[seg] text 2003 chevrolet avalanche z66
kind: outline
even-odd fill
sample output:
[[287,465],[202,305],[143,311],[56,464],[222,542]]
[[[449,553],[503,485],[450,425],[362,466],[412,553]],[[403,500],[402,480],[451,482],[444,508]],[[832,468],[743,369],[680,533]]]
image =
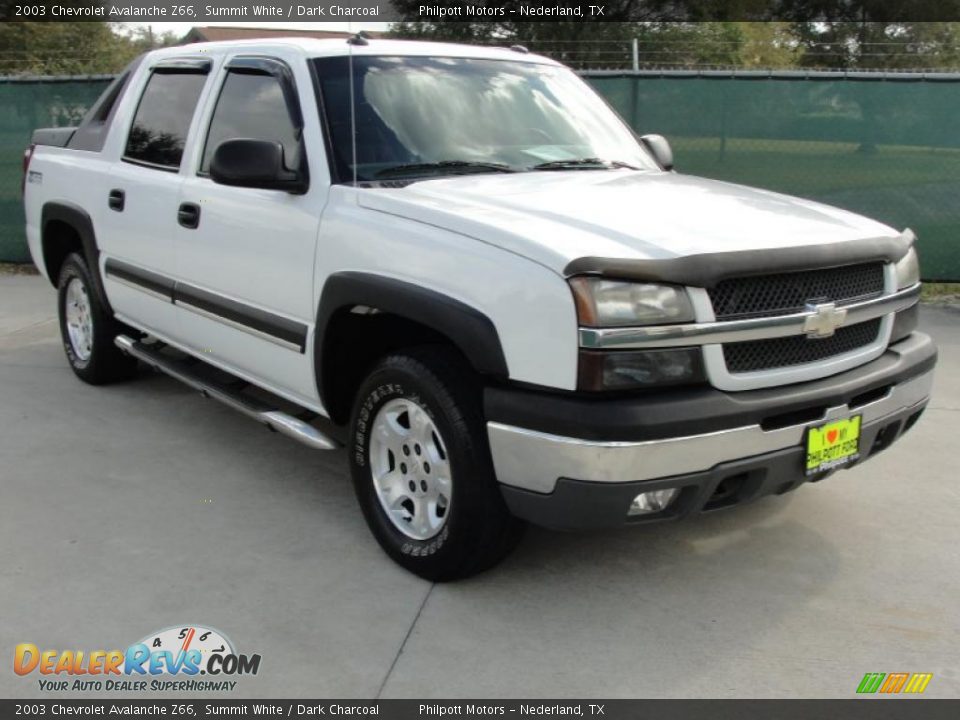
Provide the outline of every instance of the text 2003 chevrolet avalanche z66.
[[345,446],[360,506],[376,539],[394,560],[422,577],[440,580],[469,576],[495,564],[515,545],[524,521],[565,529],[644,523],[733,506],[824,478],[889,446],[917,421],[928,400],[937,352],[928,336],[916,331],[919,272],[913,235],[838,209],[778,194],[674,173],[670,147],[660,135],[637,137],[574,73],[549,59],[513,50],[355,39],[347,41],[292,40],[202,44],[149,52],[109,86],[78,128],[38,130],[24,162],[27,229],[33,259],[57,289],[65,354],[78,377],[93,384],[129,377],[139,360],[319,450]]

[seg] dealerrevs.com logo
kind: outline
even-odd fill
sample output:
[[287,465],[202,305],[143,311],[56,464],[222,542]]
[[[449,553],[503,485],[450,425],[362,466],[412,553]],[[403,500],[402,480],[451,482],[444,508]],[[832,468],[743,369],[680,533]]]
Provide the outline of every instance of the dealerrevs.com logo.
[[37,676],[40,691],[136,692],[151,691],[233,691],[238,683],[233,677],[258,674],[261,658],[259,654],[238,654],[227,636],[214,629],[197,625],[184,625],[170,627],[150,635],[122,650],[106,650],[42,649],[34,643],[19,643],[14,650],[14,672],[21,676]]

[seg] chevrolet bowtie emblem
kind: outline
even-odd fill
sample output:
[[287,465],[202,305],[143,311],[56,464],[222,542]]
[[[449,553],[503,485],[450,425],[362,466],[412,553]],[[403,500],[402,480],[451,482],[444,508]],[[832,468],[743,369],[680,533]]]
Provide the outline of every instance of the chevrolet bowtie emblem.
[[805,334],[810,338],[824,338],[832,336],[837,328],[843,325],[847,313],[846,309],[838,309],[834,303],[826,303],[822,304],[808,304],[805,309],[811,314],[805,320],[803,329]]

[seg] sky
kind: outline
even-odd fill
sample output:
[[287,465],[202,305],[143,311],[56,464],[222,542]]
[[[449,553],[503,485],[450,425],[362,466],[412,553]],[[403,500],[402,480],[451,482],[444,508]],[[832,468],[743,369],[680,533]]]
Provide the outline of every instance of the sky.
[[116,23],[119,25],[133,28],[151,26],[156,33],[172,32],[179,36],[187,33],[194,25],[209,26],[241,26],[275,28],[294,28],[320,30],[342,30],[357,31],[361,30],[382,31],[389,29],[390,23],[380,22],[292,22],[286,23],[282,22],[260,23],[254,22],[248,23],[235,21],[226,23],[208,22],[185,23],[169,22],[160,22],[142,23],[132,22]]

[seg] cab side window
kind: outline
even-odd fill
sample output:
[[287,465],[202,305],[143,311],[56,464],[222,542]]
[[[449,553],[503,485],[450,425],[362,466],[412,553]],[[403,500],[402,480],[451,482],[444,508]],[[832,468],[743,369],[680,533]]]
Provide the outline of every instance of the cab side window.
[[227,75],[210,124],[200,169],[200,173],[207,173],[215,150],[224,141],[234,139],[250,139],[277,142],[283,146],[285,167],[290,170],[298,169],[300,162],[300,145],[299,138],[286,106],[280,81],[272,75],[231,71]]
[[167,170],[174,171],[179,169],[189,127],[207,76],[201,73],[169,72],[154,71],[150,78],[142,95],[128,137],[123,160]]

